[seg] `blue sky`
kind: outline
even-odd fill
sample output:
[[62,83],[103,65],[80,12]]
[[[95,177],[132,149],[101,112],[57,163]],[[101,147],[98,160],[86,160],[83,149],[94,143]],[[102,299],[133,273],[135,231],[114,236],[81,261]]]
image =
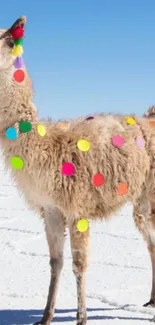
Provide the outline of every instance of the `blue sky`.
[[0,19],[0,28],[8,28],[20,15],[26,15],[28,20],[25,36],[24,49],[24,58],[29,72],[34,84],[34,100],[38,107],[40,117],[51,116],[55,119],[71,117],[99,112],[109,112],[129,114],[134,112],[138,115],[142,114],[147,108],[155,103],[155,0],[149,0],[39,0],[11,1],[1,2]]

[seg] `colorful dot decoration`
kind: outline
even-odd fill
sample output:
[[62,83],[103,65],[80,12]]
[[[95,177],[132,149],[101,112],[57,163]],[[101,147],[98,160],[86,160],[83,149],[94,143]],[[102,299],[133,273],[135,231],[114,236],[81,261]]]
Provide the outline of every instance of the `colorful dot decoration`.
[[25,78],[25,74],[23,70],[22,69],[24,65],[24,63],[22,57],[24,51],[23,50],[23,46],[22,46],[24,38],[24,30],[22,26],[20,25],[19,25],[16,27],[11,29],[10,32],[14,41],[14,47],[12,51],[12,54],[16,59],[14,63],[14,67],[18,70],[15,71],[13,76],[15,81],[19,83],[23,82]]
[[93,181],[93,185],[98,187],[104,185],[105,181],[104,175],[101,173],[97,173],[93,176],[92,183]]
[[41,124],[38,124],[37,129],[38,134],[43,137],[44,136],[46,135],[46,131],[45,127]]
[[19,25],[16,27],[11,29],[10,32],[11,34],[13,39],[16,40],[23,39],[24,35],[24,30],[22,26],[20,25]]
[[18,136],[16,128],[12,127],[11,127],[7,129],[5,133],[6,137],[10,140],[15,140],[19,137]]
[[24,44],[23,43],[24,38],[23,40],[23,38],[19,38],[19,39],[14,40],[14,43],[16,46]]
[[149,125],[153,126],[154,128],[155,126],[155,121],[151,120],[153,121],[149,121]]
[[63,122],[61,123],[57,123],[56,126],[57,127],[61,129],[66,129],[68,127],[68,123],[67,122]]
[[141,136],[137,136],[136,141],[137,146],[140,150],[141,149],[144,147],[144,138]]
[[116,135],[112,137],[112,142],[115,147],[122,147],[124,145],[125,141],[122,136]]
[[63,175],[68,176],[72,176],[75,172],[75,167],[72,163],[68,162],[67,162],[63,164],[62,167],[61,171]]
[[23,81],[25,77],[24,71],[20,69],[16,70],[14,73],[14,77],[15,81],[17,81],[19,83],[23,82]]
[[127,183],[119,183],[117,189],[117,194],[120,195],[124,195],[128,193],[128,187]]
[[125,116],[126,123],[130,125],[132,125],[136,124],[136,123],[135,119],[129,116],[127,116],[126,118]]
[[90,142],[86,140],[82,139],[78,141],[77,144],[78,149],[84,152],[86,152],[90,150]]
[[84,219],[80,219],[77,223],[77,225],[76,226],[79,232],[86,232],[88,230],[89,226],[88,220]]
[[31,131],[32,130],[32,126],[31,122],[27,121],[23,121],[19,122],[19,130],[24,133],[27,133]]
[[17,57],[21,57],[23,53],[23,47],[20,45],[16,45],[18,46],[15,46],[12,52],[13,56]]
[[90,121],[88,120],[93,120],[95,118],[92,116],[90,116],[85,119],[87,120]]
[[15,156],[11,158],[11,161],[10,161],[13,168],[19,170],[23,168],[24,167],[24,163],[23,159],[17,156]]
[[22,68],[24,63],[23,62],[23,58],[21,57],[17,57],[14,63],[14,67],[17,69],[21,69]]

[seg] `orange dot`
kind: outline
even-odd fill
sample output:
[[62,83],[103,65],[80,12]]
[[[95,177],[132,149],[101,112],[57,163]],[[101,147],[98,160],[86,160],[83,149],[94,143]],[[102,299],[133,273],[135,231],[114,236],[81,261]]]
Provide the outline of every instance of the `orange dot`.
[[101,173],[96,173],[93,177],[93,185],[96,186],[102,186],[104,184],[105,180],[104,175]]
[[151,120],[153,121],[149,121],[149,123],[150,125],[155,127],[155,121]]
[[14,73],[14,78],[17,82],[21,83],[24,79],[25,78],[25,74],[23,70],[19,69],[20,70],[16,70]]
[[62,123],[57,123],[56,127],[58,127],[62,129],[63,129],[67,128],[68,124],[67,122],[65,123],[66,122]]
[[118,184],[117,193],[119,195],[123,195],[127,194],[128,190],[128,186],[127,183],[120,183]]

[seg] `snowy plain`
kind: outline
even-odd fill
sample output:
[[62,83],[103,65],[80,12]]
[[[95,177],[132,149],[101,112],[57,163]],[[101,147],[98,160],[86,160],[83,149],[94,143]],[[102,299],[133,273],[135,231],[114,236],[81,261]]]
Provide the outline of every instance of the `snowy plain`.
[[[138,325],[143,324],[147,325],[155,314],[154,308],[146,308],[142,307],[143,303],[147,302],[150,297],[151,283],[151,264],[146,246],[141,236],[135,226],[132,217],[132,208],[129,204],[122,208],[109,222],[98,222],[91,224],[91,231],[89,265],[87,273],[87,301],[88,325],[129,325],[133,324]],[[43,223],[26,205],[23,198],[19,194],[8,173],[5,172],[2,158],[0,156],[0,275],[1,279],[0,290],[0,325],[23,325],[32,324],[40,319],[45,305],[48,290],[50,273],[48,247],[46,242]],[[65,263],[61,278],[57,300],[55,315],[52,323],[56,325],[61,324],[76,324],[76,286],[74,276],[72,272],[72,262],[68,235],[65,247]]]

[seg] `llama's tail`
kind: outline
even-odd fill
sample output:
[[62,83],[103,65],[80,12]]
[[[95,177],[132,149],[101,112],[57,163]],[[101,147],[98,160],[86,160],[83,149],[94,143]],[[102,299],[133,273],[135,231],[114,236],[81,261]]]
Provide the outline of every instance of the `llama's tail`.
[[144,113],[143,117],[148,118],[155,118],[155,106],[150,106],[152,107],[149,107],[147,111]]

